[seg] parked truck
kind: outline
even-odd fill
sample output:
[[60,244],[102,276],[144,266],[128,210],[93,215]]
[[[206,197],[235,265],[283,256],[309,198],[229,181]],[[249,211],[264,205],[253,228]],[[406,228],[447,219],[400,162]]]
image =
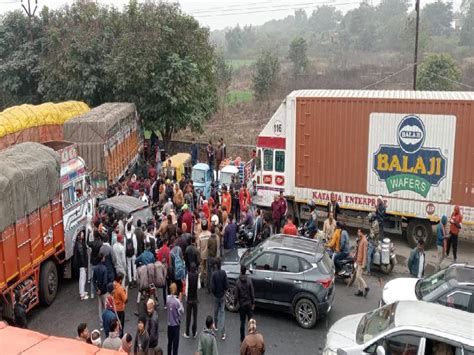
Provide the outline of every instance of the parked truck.
[[91,208],[84,162],[78,157],[76,148],[73,144],[65,142],[52,142],[47,145],[32,142],[14,145],[0,152],[0,192],[2,196],[0,200],[0,310],[1,318],[11,320],[13,316],[14,294],[18,292],[28,311],[38,304],[50,305],[55,299],[58,287],[58,268],[72,256],[75,239],[79,232],[86,229],[87,209]]
[[424,239],[428,244],[433,242],[432,224],[438,222],[442,215],[450,216],[455,205],[459,205],[464,216],[463,229],[472,227],[474,223],[474,153],[472,142],[474,135],[474,93],[466,92],[372,91],[334,90],[304,90],[293,92],[287,96],[257,138],[257,158],[254,179],[257,183],[257,194],[253,200],[258,206],[269,207],[275,194],[283,191],[289,202],[289,211],[302,221],[307,215],[307,204],[311,199],[317,204],[322,214],[332,197],[337,200],[345,217],[360,224],[361,218],[375,209],[378,195],[382,197],[387,209],[384,231],[391,233],[405,232],[410,245],[415,246],[417,239]]
[[137,114],[135,105],[131,103],[105,103],[81,115],[75,117],[65,122],[63,129],[64,140],[77,143],[79,155],[84,159],[91,177],[93,192],[96,196],[105,195],[108,186],[117,183],[136,162],[139,158],[140,152],[143,148],[143,135],[139,118]]

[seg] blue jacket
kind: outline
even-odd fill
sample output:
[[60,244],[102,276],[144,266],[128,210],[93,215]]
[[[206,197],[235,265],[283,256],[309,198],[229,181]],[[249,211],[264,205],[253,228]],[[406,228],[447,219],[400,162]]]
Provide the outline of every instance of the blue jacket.
[[224,232],[224,249],[233,249],[236,247],[235,242],[236,244],[237,226],[234,222],[227,225]]
[[[410,274],[414,277],[418,277],[419,266],[420,254],[418,251],[418,247],[415,247],[411,252],[408,261],[408,267]],[[424,276],[424,267],[426,260],[426,255],[424,258],[422,276]],[[423,254],[424,256],[424,251]]]
[[102,319],[103,327],[106,339],[109,335],[110,329],[110,327],[112,320],[117,319],[117,317],[113,311],[109,309],[105,309],[103,313],[102,314]]
[[445,227],[447,223],[447,216],[443,215],[440,222],[437,226],[437,246],[443,246],[444,235],[443,230]]
[[348,232],[346,230],[342,230],[340,242],[340,252],[347,253],[351,252],[350,251],[350,244]]
[[140,254],[137,258],[136,261],[136,265],[138,266],[150,264],[155,262],[155,257],[151,251],[150,250],[146,250]]
[[99,264],[93,267],[93,280],[94,284],[96,287],[96,289],[100,290],[101,294],[101,295],[105,295],[107,292],[108,277],[107,276],[108,274],[107,269],[104,263],[99,263]]

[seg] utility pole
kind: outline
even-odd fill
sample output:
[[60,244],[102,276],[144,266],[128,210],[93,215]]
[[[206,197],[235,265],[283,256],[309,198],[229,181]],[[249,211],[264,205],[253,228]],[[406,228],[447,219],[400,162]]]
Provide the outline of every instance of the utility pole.
[[34,0],[35,2],[33,12],[31,9],[31,2],[32,0],[24,0],[26,1],[28,2],[27,7],[25,5],[23,0],[21,0],[21,5],[28,17],[29,22],[28,27],[28,38],[29,42],[32,42],[33,40],[32,21],[38,6],[38,0]]
[[418,54],[418,50],[419,30],[419,25],[420,5],[420,0],[416,0],[415,10],[416,12],[416,27],[415,40],[414,61],[413,85],[413,90],[417,91],[416,90],[417,80],[417,72]]

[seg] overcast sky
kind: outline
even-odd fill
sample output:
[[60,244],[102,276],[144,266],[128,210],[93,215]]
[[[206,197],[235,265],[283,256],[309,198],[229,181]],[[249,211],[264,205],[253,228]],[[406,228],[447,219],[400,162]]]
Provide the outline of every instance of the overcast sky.
[[[214,29],[221,29],[238,24],[242,25],[259,25],[271,19],[280,19],[294,13],[296,9],[301,8],[306,9],[308,15],[318,6],[325,4],[335,6],[343,12],[347,11],[358,6],[360,0],[276,0],[223,0],[219,1],[215,0],[208,1],[198,0],[167,0],[170,2],[179,2],[184,11],[194,16],[204,25]],[[2,13],[19,8],[21,8],[21,0],[0,0],[0,13]],[[72,4],[75,0],[37,0],[39,9],[42,5],[46,5],[51,8],[57,8],[66,3]],[[98,0],[102,3],[113,4],[116,6],[121,7],[129,1],[127,0]],[[422,0],[422,5],[425,3],[436,1],[434,0]],[[381,0],[372,0],[373,5],[377,4]],[[462,0],[455,0],[454,3],[457,4]],[[32,4],[36,0],[30,0]],[[29,0],[24,0],[25,4]]]

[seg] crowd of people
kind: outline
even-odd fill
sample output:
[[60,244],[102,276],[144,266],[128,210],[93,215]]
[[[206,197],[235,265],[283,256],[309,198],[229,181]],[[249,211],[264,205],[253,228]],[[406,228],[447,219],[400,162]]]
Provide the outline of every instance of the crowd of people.
[[[101,329],[89,332],[86,322],[78,325],[78,339],[106,348],[136,354],[162,354],[164,341],[159,339],[157,310],[162,306],[167,312],[167,354],[178,354],[180,338],[199,338],[197,353],[202,354],[217,354],[216,336],[224,341],[226,337],[225,318],[225,293],[229,286],[226,272],[221,269],[221,260],[227,250],[236,248],[238,223],[255,228],[254,239],[264,234],[268,237],[271,233],[269,220],[262,217],[260,210],[251,208],[251,194],[246,185],[240,184],[237,176],[233,178],[229,187],[224,186],[220,195],[214,185],[209,198],[197,193],[192,180],[184,176],[179,182],[162,173],[152,164],[132,175],[129,179],[109,188],[107,192],[108,197],[124,195],[134,196],[149,205],[153,212],[153,218],[142,220],[119,214],[113,209],[97,208],[90,230],[79,234],[76,240],[73,264],[79,273],[79,296],[82,301],[96,296],[98,304],[98,317]],[[264,354],[264,339],[256,330],[256,320],[252,317],[255,303],[252,283],[244,268],[237,284],[238,301],[241,306],[241,354]],[[198,292],[200,288],[205,289],[214,300],[214,314],[207,317],[204,330],[197,334]],[[125,308],[136,302],[137,323],[135,334],[124,333],[125,319]],[[130,300],[128,289],[137,288],[137,299]],[[86,290],[88,267],[91,281],[90,295]],[[182,335],[181,322],[185,325]]]

